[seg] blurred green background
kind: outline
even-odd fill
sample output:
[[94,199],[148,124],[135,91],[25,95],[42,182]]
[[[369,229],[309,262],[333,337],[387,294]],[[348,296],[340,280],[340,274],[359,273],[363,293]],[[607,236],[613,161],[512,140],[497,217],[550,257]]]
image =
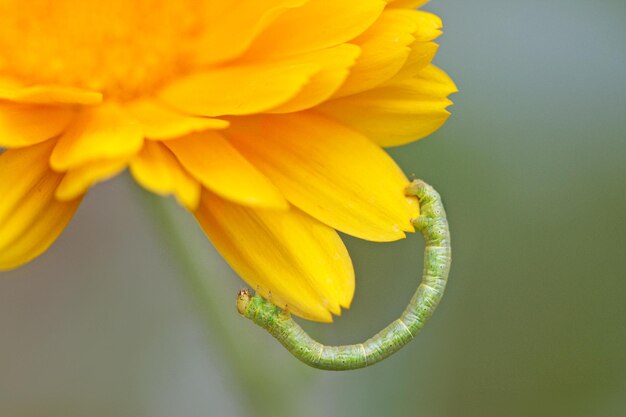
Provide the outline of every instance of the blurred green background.
[[[167,204],[184,236],[183,248],[145,207],[158,202],[123,177],[97,187],[86,200],[67,231],[48,253],[21,269],[1,275],[0,288],[0,417],[332,416],[528,416],[609,417],[626,415],[626,4],[621,0],[588,1],[578,0],[504,2],[495,0],[458,1],[438,0],[426,7],[444,17],[445,29],[437,62],[453,76],[461,91],[454,98],[453,116],[444,128],[428,139],[390,151],[404,169],[436,186],[445,198],[453,232],[454,259],[448,292],[434,318],[414,342],[389,360],[368,369],[345,373],[322,372],[302,366],[265,333],[237,315],[234,305],[235,292],[243,285],[214,251],[190,217],[171,202]],[[332,325],[304,324],[325,343],[352,342],[368,337],[400,313],[416,285],[421,248],[418,235],[401,242],[379,245],[346,238],[357,272],[357,291],[352,308]],[[198,305],[183,275],[202,275],[209,303]],[[180,265],[178,250],[196,261],[195,272]]]

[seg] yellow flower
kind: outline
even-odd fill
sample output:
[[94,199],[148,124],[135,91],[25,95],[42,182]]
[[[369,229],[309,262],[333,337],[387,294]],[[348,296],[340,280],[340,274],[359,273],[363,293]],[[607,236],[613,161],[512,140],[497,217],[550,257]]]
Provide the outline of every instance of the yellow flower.
[[402,196],[407,179],[381,147],[407,143],[428,135],[444,123],[454,83],[431,63],[442,24],[437,16],[413,9],[426,1],[390,0],[134,0],[55,0],[0,0],[0,147],[7,149],[0,156],[0,269],[15,268],[44,252],[63,231],[89,187],[128,168],[138,183],[159,195],[174,195],[197,219],[209,238],[244,280],[272,301],[307,319],[328,321],[350,304],[355,287],[351,261],[337,231],[372,241],[393,241],[414,230],[408,220],[419,210],[415,201]]

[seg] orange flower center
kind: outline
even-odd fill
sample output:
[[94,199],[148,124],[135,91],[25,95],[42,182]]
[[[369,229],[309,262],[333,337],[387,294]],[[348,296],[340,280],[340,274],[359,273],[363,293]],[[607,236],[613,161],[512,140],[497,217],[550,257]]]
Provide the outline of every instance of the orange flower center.
[[204,29],[202,7],[204,2],[193,0],[161,1],[155,0],[59,0],[55,1],[43,0],[0,0],[0,76],[8,76],[30,84],[56,84],[92,89],[117,98],[131,98],[147,90],[151,90],[177,74],[188,72],[194,65],[193,52]]

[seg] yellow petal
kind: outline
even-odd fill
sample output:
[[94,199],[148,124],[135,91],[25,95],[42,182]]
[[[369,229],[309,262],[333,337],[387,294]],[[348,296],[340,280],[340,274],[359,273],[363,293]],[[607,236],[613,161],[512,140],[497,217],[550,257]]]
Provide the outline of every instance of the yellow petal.
[[206,6],[206,14],[205,25],[211,28],[202,38],[201,43],[203,50],[201,59],[204,64],[226,61],[241,55],[258,35],[286,11],[292,8],[299,7],[309,0],[222,0],[209,2]]
[[20,203],[23,196],[28,194],[49,171],[47,160],[54,146],[54,140],[28,147],[17,149],[9,149],[0,155],[0,188],[2,197],[0,200],[0,219],[4,219],[8,217]]
[[380,17],[367,31],[351,42],[361,47],[362,53],[355,65],[350,71],[350,75],[344,84],[334,96],[339,97],[371,89],[390,79],[401,69],[409,55],[410,50],[409,45],[415,41],[413,34],[417,28],[416,22],[412,19],[408,10],[387,10]]
[[136,181],[148,190],[160,195],[167,195],[172,194],[176,196],[177,200],[189,210],[194,211],[197,209],[200,198],[200,184],[188,174],[175,157],[162,143],[157,142],[147,141],[141,151],[133,159],[130,164],[130,170]]
[[64,175],[55,173],[48,168],[48,159],[54,142],[46,142],[34,146],[9,150],[0,155],[0,227],[0,271],[14,268],[31,260],[46,250],[61,233],[73,215],[81,200],[80,197],[67,203],[54,200],[54,191]]
[[340,314],[340,306],[348,307],[354,293],[354,275],[350,257],[341,240],[335,231],[295,209],[280,211],[252,209],[228,202],[210,193],[204,192],[200,208],[195,214],[208,237],[237,273],[254,289],[273,302],[295,314],[311,320],[327,322],[332,320],[331,313]]
[[405,8],[409,8],[413,9],[419,7],[420,7],[425,4],[430,0],[387,0],[389,3],[389,7]]
[[334,97],[341,97],[372,89],[392,79],[397,79],[398,74],[402,74],[403,79],[413,76],[432,61],[438,46],[432,41],[441,34],[441,19],[433,14],[415,10],[399,9],[391,9],[385,11],[375,23],[364,33],[352,41],[361,47],[362,53],[355,65],[350,71],[350,75],[344,84]]
[[166,87],[159,93],[159,97],[168,104],[184,112],[203,116],[240,115],[251,114],[266,111],[286,102],[297,94],[315,73],[321,69],[319,64],[308,62],[294,62],[286,59],[285,61],[258,62],[228,66],[213,69],[204,73],[195,74],[181,79]]
[[210,129],[223,129],[228,127],[228,122],[222,120],[209,118],[192,116],[170,110],[151,101],[145,100],[128,103],[127,108],[135,119],[141,124],[146,138],[154,140],[164,140],[178,137],[195,132]]
[[294,61],[301,62],[309,62],[318,64],[321,68],[311,79],[298,94],[286,103],[279,106],[271,111],[274,113],[283,113],[299,111],[313,107],[326,100],[333,95],[345,81],[349,73],[349,69],[354,63],[360,52],[360,48],[354,45],[346,44],[307,54],[294,58]]
[[79,167],[94,161],[123,158],[131,156],[140,150],[143,142],[143,134],[140,125],[122,109],[113,103],[109,103],[95,107],[85,108],[71,125],[59,140],[51,156],[50,164],[54,170],[61,171]]
[[68,107],[15,104],[11,103],[0,103],[0,146],[7,147],[19,147],[33,145],[44,141],[60,134],[67,126],[76,113]]
[[411,51],[403,67],[390,81],[392,82],[405,80],[413,77],[431,63],[438,49],[438,45],[432,41],[441,35],[442,22],[440,18],[434,14],[416,10],[395,10],[398,12],[403,13],[414,21],[416,29],[413,34],[415,41],[410,45]]
[[0,75],[0,98],[5,99],[16,91],[22,88],[22,84],[16,80],[12,78],[8,78]]
[[283,209],[288,207],[286,201],[278,189],[237,151],[223,136],[216,132],[202,132],[179,139],[167,141],[166,146],[171,150],[181,163],[201,184],[222,197],[238,203],[249,206]]
[[409,11],[402,11],[403,13],[407,13],[416,24],[417,28],[414,34],[416,41],[421,42],[426,42],[431,41],[437,38],[441,35],[442,22],[440,17],[432,13],[416,10],[411,10]]
[[7,79],[0,79],[0,99],[18,103],[43,104],[73,104],[92,105],[101,103],[103,98],[101,93],[78,88],[55,85],[43,85],[25,86],[15,81]]
[[90,187],[96,183],[104,181],[116,175],[126,168],[128,164],[128,158],[107,160],[90,162],[83,166],[76,168],[70,169],[63,178],[58,187],[54,197],[61,201],[67,201],[72,200],[86,193]]
[[252,117],[233,123],[231,139],[233,143],[245,156],[277,185],[291,203],[323,222],[336,229],[363,239],[378,241],[396,240],[405,237],[403,231],[414,231],[409,219],[417,213],[417,206],[413,199],[407,200],[403,194],[408,181],[394,162],[383,150],[363,136],[344,126],[321,116],[307,113],[289,115]]
[[379,16],[386,3],[380,0],[344,0],[340,1],[318,0],[311,0],[301,7],[292,9],[283,14],[264,32],[255,40],[246,56],[257,57],[283,56],[313,51],[342,44],[356,37],[368,28]]
[[406,80],[415,77],[432,62],[438,49],[438,45],[434,42],[414,42],[411,46],[411,50],[408,57],[403,66],[398,73],[389,80],[386,84],[390,84]]
[[355,95],[327,102],[318,107],[319,111],[361,132],[381,146],[395,146],[405,144],[422,138],[430,134],[442,126],[450,115],[446,108],[453,103],[446,97],[457,91],[453,82],[443,71],[431,65],[420,72],[416,77]]

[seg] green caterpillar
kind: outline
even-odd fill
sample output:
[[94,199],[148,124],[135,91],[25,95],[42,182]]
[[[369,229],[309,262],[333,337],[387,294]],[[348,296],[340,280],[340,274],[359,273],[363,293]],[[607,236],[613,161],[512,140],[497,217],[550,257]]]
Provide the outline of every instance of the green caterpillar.
[[406,195],[418,196],[421,212],[419,217],[413,220],[414,227],[421,232],[425,240],[424,265],[422,280],[408,305],[400,317],[367,341],[358,344],[337,346],[324,345],[312,339],[291,317],[289,313],[265,300],[259,295],[252,296],[247,288],[240,291],[237,298],[237,308],[240,313],[265,329],[296,357],[303,362],[313,367],[328,370],[350,370],[369,366],[382,360],[396,352],[414,338],[434,312],[444,293],[451,262],[450,236],[444,208],[439,195],[431,186],[420,180],[415,180],[406,189]]

